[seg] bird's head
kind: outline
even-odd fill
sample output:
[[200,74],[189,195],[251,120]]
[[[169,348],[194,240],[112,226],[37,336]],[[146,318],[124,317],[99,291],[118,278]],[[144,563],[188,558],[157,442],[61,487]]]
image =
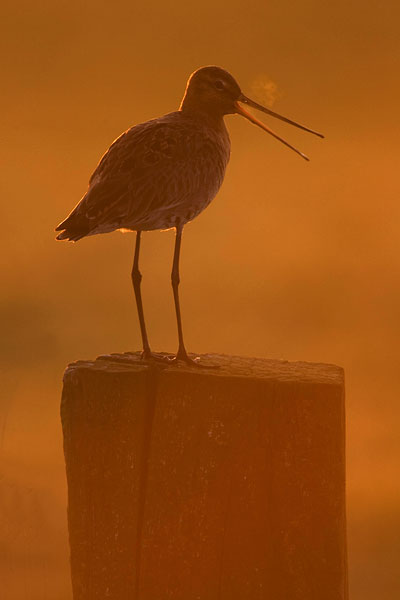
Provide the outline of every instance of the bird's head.
[[207,66],[196,70],[189,78],[181,106],[182,110],[187,108],[220,116],[227,114],[232,114],[236,112],[235,103],[239,98],[241,94],[240,87],[232,76],[225,70],[219,67],[213,66]]
[[242,92],[236,80],[225,70],[216,66],[206,66],[198,69],[189,77],[184,96],[181,103],[180,111],[201,114],[214,118],[220,118],[228,114],[238,114],[242,116],[263,129],[307,160],[308,157],[285,141],[247,111],[242,105],[247,105],[292,125],[321,137],[325,136],[300,124],[278,114],[246,97]]

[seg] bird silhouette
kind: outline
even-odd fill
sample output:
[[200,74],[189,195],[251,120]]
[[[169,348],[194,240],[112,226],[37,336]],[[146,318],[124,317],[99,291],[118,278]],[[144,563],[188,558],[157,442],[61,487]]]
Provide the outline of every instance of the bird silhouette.
[[[90,179],[88,190],[69,215],[55,229],[60,232],[56,239],[76,242],[83,237],[120,230],[137,232],[131,277],[136,300],[143,347],[142,358],[175,361],[179,360],[198,365],[198,360],[189,357],[184,344],[178,289],[179,283],[179,261],[183,227],[205,209],[216,195],[223,181],[230,154],[230,140],[224,121],[224,115],[238,114],[260,127],[308,161],[307,156],[291,145],[248,112],[243,105],[249,106],[320,137],[321,134],[278,114],[246,97],[233,77],[224,69],[214,66],[206,66],[195,71],[189,78],[179,110],[134,126],[118,137],[102,157]],[[141,274],[139,268],[139,256],[142,231],[162,230],[176,228],[175,245],[171,277],[177,321],[179,345],[176,357],[166,357],[151,352],[146,329],[141,292]]]

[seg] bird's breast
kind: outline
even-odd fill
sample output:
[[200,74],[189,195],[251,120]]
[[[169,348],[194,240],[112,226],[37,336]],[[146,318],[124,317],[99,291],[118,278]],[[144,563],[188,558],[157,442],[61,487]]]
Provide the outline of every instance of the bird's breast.
[[223,181],[226,169],[230,156],[230,142],[229,135],[222,121],[222,127],[217,129],[206,127],[193,128],[193,136],[188,145],[187,160],[188,171],[196,180],[196,184],[193,189],[197,189],[206,203],[212,200],[218,191]]

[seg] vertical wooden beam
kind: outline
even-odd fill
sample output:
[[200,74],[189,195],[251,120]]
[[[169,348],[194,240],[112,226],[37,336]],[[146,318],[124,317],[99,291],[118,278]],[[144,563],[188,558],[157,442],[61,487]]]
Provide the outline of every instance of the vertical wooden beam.
[[68,484],[68,513],[74,600],[266,600],[347,600],[347,581],[345,519],[344,390],[343,371],[337,366],[214,355],[203,358],[218,365],[219,369],[200,369],[184,366],[162,368],[141,362],[136,354],[103,357],[93,362],[77,362],[67,367],[61,405]]

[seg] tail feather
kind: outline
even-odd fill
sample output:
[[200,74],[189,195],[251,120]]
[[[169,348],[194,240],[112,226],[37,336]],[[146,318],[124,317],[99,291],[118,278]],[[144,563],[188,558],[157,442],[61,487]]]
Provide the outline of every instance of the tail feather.
[[58,240],[79,241],[78,240],[86,236],[90,232],[90,228],[88,220],[86,216],[81,215],[74,210],[70,215],[55,228],[55,231],[62,231],[56,238]]
[[73,241],[75,242],[84,237],[88,234],[88,231],[80,232],[76,231],[72,231],[64,230],[58,236],[57,234],[56,240],[60,240]]

